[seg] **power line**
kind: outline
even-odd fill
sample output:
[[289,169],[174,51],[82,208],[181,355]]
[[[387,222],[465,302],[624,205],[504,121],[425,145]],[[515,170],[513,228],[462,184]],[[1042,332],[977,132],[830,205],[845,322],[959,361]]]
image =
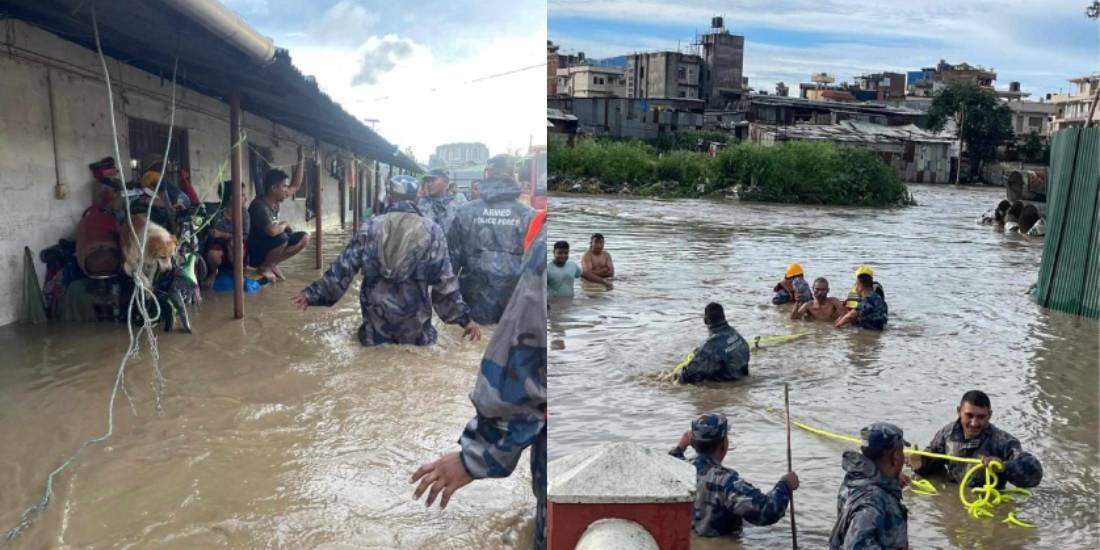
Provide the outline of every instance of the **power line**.
[[[469,85],[519,73],[546,66],[546,61],[542,63],[531,65],[510,70],[503,72],[485,76],[458,83],[457,85]],[[370,101],[383,101],[391,99],[391,96],[384,96],[376,98]],[[441,91],[441,88],[428,88],[423,91],[431,93]],[[361,102],[368,101],[364,99],[356,102]]]

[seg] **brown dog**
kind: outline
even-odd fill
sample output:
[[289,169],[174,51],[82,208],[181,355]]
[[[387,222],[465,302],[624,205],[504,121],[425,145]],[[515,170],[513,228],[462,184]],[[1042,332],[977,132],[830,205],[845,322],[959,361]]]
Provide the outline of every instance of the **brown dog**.
[[[164,272],[172,269],[171,259],[176,253],[177,241],[175,236],[170,234],[165,228],[155,223],[147,221],[143,215],[132,215],[133,233],[128,226],[124,225],[121,231],[120,245],[125,259],[123,267],[124,272],[133,278],[138,273],[147,288],[151,287],[151,276],[155,276],[157,272]],[[140,253],[140,240],[145,229],[148,224],[148,234],[143,258]],[[137,235],[136,241],[133,234]]]

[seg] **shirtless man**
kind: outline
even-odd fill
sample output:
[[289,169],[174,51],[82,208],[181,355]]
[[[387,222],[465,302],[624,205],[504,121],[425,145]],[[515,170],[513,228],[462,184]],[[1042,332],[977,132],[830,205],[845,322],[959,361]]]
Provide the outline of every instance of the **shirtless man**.
[[604,246],[605,240],[602,234],[596,233],[592,235],[590,242],[590,249],[582,256],[582,268],[585,273],[593,273],[598,276],[605,279],[614,277],[614,268],[611,255],[604,251]]
[[838,299],[828,296],[829,288],[828,281],[822,277],[815,279],[812,288],[813,300],[797,305],[790,315],[791,319],[821,320],[834,321],[846,313],[846,309]]

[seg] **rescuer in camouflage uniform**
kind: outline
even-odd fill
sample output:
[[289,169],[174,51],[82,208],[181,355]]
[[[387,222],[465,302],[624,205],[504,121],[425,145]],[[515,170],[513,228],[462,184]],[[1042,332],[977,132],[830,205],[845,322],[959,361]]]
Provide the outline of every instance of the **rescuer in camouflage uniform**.
[[905,444],[902,429],[887,423],[875,423],[861,430],[862,450],[843,452],[842,467],[846,473],[838,494],[837,519],[830,536],[829,550],[895,549],[908,550],[907,521],[908,511],[901,501],[902,493],[900,478],[905,462],[903,451]]
[[457,273],[463,297],[470,306],[472,319],[482,324],[498,323],[519,278],[522,267],[523,245],[528,225],[535,211],[517,201],[520,190],[513,176],[514,168],[510,157],[500,155],[490,159],[485,172],[487,178],[480,183],[480,199],[468,202],[460,206],[447,235],[447,241],[452,262]]
[[849,312],[836,321],[835,326],[840,327],[851,324],[867,329],[878,330],[884,329],[888,319],[888,307],[882,295],[875,290],[875,284],[871,275],[867,274],[860,274],[857,278],[857,288],[860,295],[859,302],[855,309]]
[[[1005,468],[998,472],[999,486],[1003,487],[1006,482],[1025,488],[1036,487],[1043,477],[1042,466],[1036,457],[1022,450],[1020,442],[1013,436],[989,423],[992,413],[991,402],[984,392],[973,390],[964,394],[957,409],[958,419],[944,427],[935,434],[926,450],[932,452],[960,457],[997,459]],[[908,461],[918,475],[926,476],[945,471],[947,475],[953,482],[960,483],[972,464],[911,455]],[[972,475],[970,485],[984,485],[984,475]]]
[[418,499],[429,486],[428,506],[442,492],[441,508],[445,507],[451,495],[474,479],[510,476],[516,466],[524,449],[531,446],[530,455],[533,491],[537,500],[534,548],[543,550],[546,546],[547,435],[546,430],[546,272],[545,211],[541,211],[533,220],[521,245],[527,248],[521,264],[522,274],[482,360],[478,380],[470,396],[477,413],[466,426],[459,440],[462,451],[445,455],[434,462],[420,466],[411,481],[421,481],[413,496]]
[[341,298],[358,273],[364,274],[359,296],[364,323],[359,326],[358,337],[362,345],[399,344],[430,345],[436,341],[437,333],[431,323],[433,307],[444,322],[464,326],[466,337],[480,339],[479,325],[470,319],[469,310],[460,293],[451,266],[442,229],[432,221],[420,215],[414,202],[418,186],[414,177],[397,175],[387,183],[387,207],[385,213],[366,222],[324,275],[292,299],[293,305],[303,310],[309,306],[332,306]]
[[741,533],[744,521],[761,526],[772,525],[784,516],[792,493],[799,485],[798,475],[790,471],[780,478],[770,493],[765,494],[743,479],[733,470],[721,465],[729,449],[728,424],[725,416],[715,411],[699,415],[691,422],[691,430],[684,433],[676,447],[671,450],[670,455],[684,459],[684,452],[690,443],[698,455],[690,461],[697,471],[697,491],[693,511],[693,528],[699,536],[713,537]]
[[443,229],[444,235],[447,235],[458,209],[459,202],[455,196],[450,193],[447,173],[442,170],[432,170],[424,181],[426,194],[419,199],[418,207],[422,214],[436,223]]
[[750,357],[750,349],[748,344],[734,328],[730,326],[726,320],[722,306],[716,303],[710,303],[705,307],[704,320],[710,332],[708,339],[693,353],[693,358],[679,373],[679,381],[683,383],[697,383],[705,381],[733,381],[748,376],[748,365]]

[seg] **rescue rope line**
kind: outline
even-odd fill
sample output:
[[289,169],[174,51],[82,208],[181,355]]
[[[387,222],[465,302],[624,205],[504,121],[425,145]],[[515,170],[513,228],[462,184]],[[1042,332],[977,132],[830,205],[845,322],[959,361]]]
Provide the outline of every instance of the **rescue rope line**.
[[[770,343],[790,341],[802,337],[808,333],[796,333],[788,335],[762,336],[756,336],[752,340],[752,348],[760,348],[760,343]],[[694,352],[690,352],[683,361],[678,364],[672,369],[671,374],[675,376],[679,375],[680,371],[690,363],[694,357]]]
[[[1032,496],[1029,490],[1014,487],[998,490],[999,480],[998,472],[1004,472],[1004,465],[998,460],[991,460],[988,466],[984,465],[981,459],[955,456],[916,449],[903,448],[904,454],[957,462],[972,464],[959,484],[959,498],[970,516],[976,519],[994,517],[993,508],[999,504],[1012,502],[1017,499],[1012,495]],[[816,435],[858,445],[862,445],[862,439],[828,431],[791,419],[789,423],[803,430]],[[912,492],[922,496],[932,496],[939,492],[928,479],[915,479],[910,482]],[[984,486],[971,488],[970,492],[978,496],[970,501],[966,495],[970,479],[976,472],[984,469],[985,478]],[[1025,528],[1035,528],[1034,524],[1025,522],[1015,517],[1015,511],[1010,511],[1002,522],[1013,526]],[[775,408],[769,407],[768,412],[778,412]]]
[[[113,408],[120,389],[128,401],[132,413],[136,413],[132,400],[124,385],[125,368],[130,359],[138,355],[142,332],[146,334],[153,364],[155,404],[157,414],[161,413],[161,391],[165,382],[159,363],[159,353],[153,326],[163,313],[152,289],[145,286],[144,281],[143,265],[139,263],[138,274],[134,278],[135,289],[131,296],[127,309],[127,323],[129,344],[117,370],[107,406],[107,429],[104,434],[86,440],[60,465],[48,474],[42,499],[38,503],[24,511],[18,524],[6,533],[6,539],[9,543],[31,524],[32,519],[49,505],[53,492],[54,478],[72,464],[86,447],[106,441],[113,435]],[[92,24],[97,51],[105,76],[114,148],[116,159],[121,159],[111,82],[100,40],[94,1],[91,6]],[[170,151],[176,108],[176,84],[179,58],[177,54],[173,70],[169,128],[164,157],[165,161]],[[140,239],[133,225],[128,197],[125,201],[127,224],[131,234],[139,245],[139,258],[144,258],[150,222],[145,223]],[[135,334],[133,323],[134,308],[142,315],[143,323]],[[146,306],[146,297],[152,297],[157,314],[154,318],[150,316]],[[158,195],[166,170],[162,169],[154,190],[154,197]],[[148,221],[154,201],[148,203],[145,214]]]

